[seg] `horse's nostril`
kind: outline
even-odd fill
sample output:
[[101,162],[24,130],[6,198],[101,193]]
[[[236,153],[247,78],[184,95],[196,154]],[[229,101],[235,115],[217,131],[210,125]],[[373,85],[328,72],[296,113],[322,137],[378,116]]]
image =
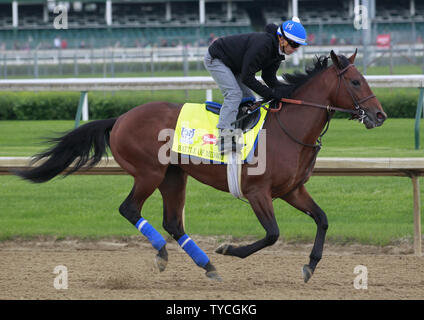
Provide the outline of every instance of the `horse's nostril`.
[[378,120],[379,121],[381,122],[385,120],[386,118],[386,117],[382,112],[378,112],[377,111],[376,116]]

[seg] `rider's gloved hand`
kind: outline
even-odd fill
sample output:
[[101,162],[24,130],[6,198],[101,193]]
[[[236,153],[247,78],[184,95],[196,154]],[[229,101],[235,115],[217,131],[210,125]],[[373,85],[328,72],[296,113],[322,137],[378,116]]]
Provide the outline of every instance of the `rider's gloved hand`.
[[272,99],[279,101],[283,98],[287,98],[289,94],[290,88],[291,87],[287,86],[281,85],[283,86],[278,86],[271,89],[272,91]]

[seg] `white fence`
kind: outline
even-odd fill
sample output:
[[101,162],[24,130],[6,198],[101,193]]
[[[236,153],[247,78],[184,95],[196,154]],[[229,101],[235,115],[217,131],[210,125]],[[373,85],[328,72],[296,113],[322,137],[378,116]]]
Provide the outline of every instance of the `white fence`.
[[[125,48],[108,47],[96,49],[79,48],[77,49],[43,49],[21,50],[0,50],[0,62],[9,66],[18,65],[28,65],[32,66],[41,65],[74,64],[74,63],[85,64],[102,63],[106,62],[123,63],[179,62],[190,61],[202,61],[205,54],[208,48],[207,46],[195,46],[189,47],[179,46],[177,47]],[[368,61],[390,54],[393,57],[402,57],[406,56],[412,59],[424,56],[424,43],[417,43],[407,44],[397,44],[391,48],[382,48],[375,45],[367,45]],[[318,55],[328,55],[332,49],[339,54],[351,55],[358,48],[357,58],[362,58],[364,53],[363,45],[311,45],[301,48],[292,56],[297,58],[292,60],[298,60],[311,59]],[[295,62],[290,59],[288,62]]]
[[[203,77],[142,77],[120,78],[70,78],[48,79],[30,79],[0,80],[0,91],[98,91],[140,90],[190,90],[213,89],[218,87],[211,77]],[[371,87],[390,88],[410,87],[419,88],[424,88],[424,75],[372,75],[365,77]],[[279,81],[284,81],[280,76]]]

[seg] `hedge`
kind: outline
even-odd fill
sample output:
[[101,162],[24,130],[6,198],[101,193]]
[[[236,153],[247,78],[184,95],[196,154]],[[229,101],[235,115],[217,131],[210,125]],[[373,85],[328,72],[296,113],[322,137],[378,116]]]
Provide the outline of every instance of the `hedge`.
[[[80,93],[58,92],[4,92],[0,94],[0,120],[74,120],[80,97]],[[148,92],[133,92],[115,93],[89,92],[88,96],[89,112],[90,119],[102,119],[116,117],[136,106],[152,101],[167,101],[175,103],[182,103],[186,101],[199,102],[204,101],[205,91],[197,92],[192,92],[186,97],[184,91],[180,92]]]
[[[80,95],[79,93],[59,92],[4,92],[0,94],[0,120],[70,120],[75,118],[76,111]],[[168,101],[176,103],[184,103],[185,101],[196,102],[203,102],[205,99],[205,93],[203,90],[189,91],[186,95],[185,91],[132,92],[107,93],[97,92],[89,92],[89,103],[90,119],[102,119],[116,117],[134,107],[150,101]],[[377,89],[375,92],[389,118],[414,118],[416,110],[418,97],[418,90],[404,89],[395,90],[385,89]],[[214,92],[215,101],[222,102],[222,96],[216,89]],[[336,113],[335,117],[344,117],[345,115],[340,113]]]

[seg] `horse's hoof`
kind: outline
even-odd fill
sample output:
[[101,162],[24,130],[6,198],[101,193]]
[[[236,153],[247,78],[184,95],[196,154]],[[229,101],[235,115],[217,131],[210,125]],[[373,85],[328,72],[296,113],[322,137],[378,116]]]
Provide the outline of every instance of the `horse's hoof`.
[[161,255],[156,255],[155,258],[155,263],[160,272],[162,272],[166,269],[167,263],[168,261],[160,256]]
[[313,272],[313,271],[310,267],[309,265],[304,265],[302,269],[303,279],[304,277],[304,282],[307,283],[312,276]]
[[220,282],[222,281],[222,279],[219,275],[216,270],[212,270],[214,271],[209,271],[204,274],[210,279],[213,280]]
[[216,253],[226,255],[227,252],[230,247],[230,245],[228,244],[223,244],[219,246],[215,251]]

